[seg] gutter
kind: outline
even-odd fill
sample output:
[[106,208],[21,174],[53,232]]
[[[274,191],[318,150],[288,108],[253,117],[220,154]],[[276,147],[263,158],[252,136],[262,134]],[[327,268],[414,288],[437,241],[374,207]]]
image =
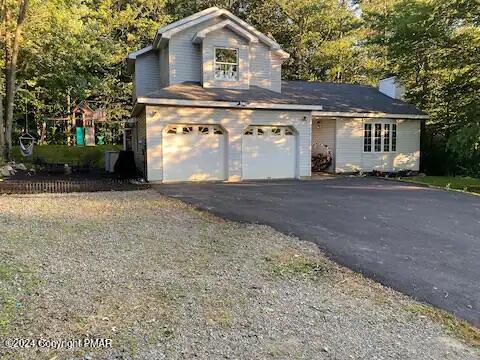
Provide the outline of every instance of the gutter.
[[150,105],[179,106],[194,107],[223,108],[246,109],[258,109],[281,110],[287,110],[316,111],[320,111],[324,108],[320,105],[307,105],[293,104],[271,103],[260,102],[238,101],[216,101],[172,99],[162,98],[158,98],[138,97],[135,107],[139,104]]
[[380,118],[403,119],[409,119],[424,120],[429,119],[429,115],[400,114],[396,114],[379,112],[371,113],[349,112],[330,112],[316,111],[312,111],[312,116],[321,117],[342,117],[365,118]]

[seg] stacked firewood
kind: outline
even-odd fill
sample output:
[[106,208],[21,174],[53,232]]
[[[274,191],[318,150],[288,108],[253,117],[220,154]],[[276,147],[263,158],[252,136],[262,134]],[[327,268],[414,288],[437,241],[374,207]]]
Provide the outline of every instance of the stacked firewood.
[[332,155],[330,150],[327,145],[322,144],[314,143],[312,147],[312,157],[311,161],[312,165],[312,172],[319,172],[328,169],[332,162]]
[[331,165],[331,161],[332,161],[330,153],[326,154],[321,154],[313,155],[312,158],[312,171],[317,172],[326,170]]

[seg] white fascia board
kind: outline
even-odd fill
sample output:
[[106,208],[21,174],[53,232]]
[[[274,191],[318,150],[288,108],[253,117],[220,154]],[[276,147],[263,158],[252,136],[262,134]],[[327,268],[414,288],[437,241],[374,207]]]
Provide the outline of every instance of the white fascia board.
[[216,10],[218,11],[211,12],[203,15],[195,19],[176,26],[166,31],[157,34],[161,37],[159,39],[157,36],[154,42],[154,47],[158,46],[159,42],[167,41],[175,34],[188,28],[222,15],[226,10]]
[[204,10],[191,15],[187,17],[174,22],[164,26],[159,29],[158,29],[157,33],[160,34],[177,27],[185,24],[189,22],[197,19],[203,16],[213,12],[218,12],[216,11],[221,10],[217,7],[211,7]]
[[278,104],[257,102],[229,101],[215,101],[174,99],[139,97],[137,100],[137,104],[152,105],[177,106],[198,107],[230,108],[243,109],[259,109],[282,110],[292,110],[315,111],[322,111],[322,105],[283,104]]
[[128,55],[128,59],[132,60],[136,60],[137,57],[152,50],[153,50],[153,46],[149,45],[151,46],[148,46],[133,52]]
[[281,49],[278,49],[273,51],[273,54],[279,58],[281,60],[285,60],[289,58],[290,56],[290,54],[285,51]]
[[266,44],[273,50],[281,50],[281,46],[276,42],[265,35],[241,19],[224,9],[213,10],[216,8],[210,8],[212,11],[201,14],[202,12],[195,14],[196,16],[190,19],[186,18],[178,22],[171,24],[172,26],[167,25],[158,31],[153,43],[154,48],[161,46],[163,46],[164,42],[168,42],[172,35],[186,29],[216,17],[224,15],[237,24]]
[[424,120],[430,117],[427,115],[422,115],[402,114],[380,113],[381,112],[375,113],[371,113],[349,112],[331,112],[317,111],[313,111],[311,116],[318,117],[342,117],[365,118],[380,118],[403,119],[411,119]]
[[279,50],[282,48],[281,47],[278,43],[262,33],[252,26],[236,16],[229,12],[225,10],[225,14],[224,15],[228,17],[235,22],[247,30],[252,33],[265,43],[270,46],[271,50]]
[[246,39],[250,43],[258,43],[258,38],[254,36],[249,32],[245,30],[231,20],[224,20],[224,21],[206,28],[196,33],[192,40],[193,42],[198,44],[202,42],[209,33],[222,29],[226,27],[236,34]]

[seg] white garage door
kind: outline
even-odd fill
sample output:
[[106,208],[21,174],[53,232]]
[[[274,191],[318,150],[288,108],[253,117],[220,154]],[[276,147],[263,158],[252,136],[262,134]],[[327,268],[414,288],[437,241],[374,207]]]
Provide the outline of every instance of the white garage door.
[[242,140],[242,179],[270,179],[295,178],[296,170],[296,138],[294,130],[290,127],[286,126],[249,126],[244,132]]
[[166,182],[171,181],[194,181],[225,180],[226,176],[226,137],[225,130],[219,126],[212,125],[175,124],[177,125],[170,125],[164,130],[163,139],[163,180]]

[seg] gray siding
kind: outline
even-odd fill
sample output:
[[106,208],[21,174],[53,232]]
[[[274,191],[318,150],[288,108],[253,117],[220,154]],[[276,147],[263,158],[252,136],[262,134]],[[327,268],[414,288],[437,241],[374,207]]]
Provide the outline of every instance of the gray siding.
[[157,90],[160,88],[160,70],[158,54],[152,51],[139,56],[136,60],[135,67],[135,72],[134,76],[135,82],[135,97],[145,96],[147,94]]
[[[222,29],[209,33],[203,43],[202,49],[203,59],[203,87],[226,88],[233,88],[248,89],[249,85],[249,54],[248,43],[244,38],[239,36],[227,29]],[[239,68],[239,77],[238,81],[219,81],[214,79],[214,57],[216,47],[234,48],[238,50]]]
[[281,92],[282,82],[281,72],[282,70],[282,65],[283,61],[281,60],[276,59],[272,57],[271,64],[271,86],[270,88],[272,91]]
[[332,163],[328,170],[330,171],[334,171],[335,153],[335,144],[336,120],[333,118],[312,118],[312,155],[315,155],[313,150],[315,146],[322,144],[328,147],[332,154]]
[[169,70],[170,72],[169,61],[169,48],[168,47],[161,49],[159,52],[159,60],[160,82],[160,86],[161,88],[166,87],[170,85]]
[[163,181],[162,135],[165,125],[179,123],[210,124],[220,124],[226,129],[228,142],[228,181],[239,181],[242,177],[242,137],[243,131],[249,124],[262,125],[292,125],[297,131],[298,146],[297,177],[309,177],[311,173],[310,149],[311,145],[311,121],[310,112],[269,110],[250,110],[176,107],[160,106],[147,106],[147,169],[149,181]]
[[[224,20],[224,16],[204,22],[173,35],[169,42],[169,83],[173,84],[187,81],[204,82],[206,87],[228,87],[247,88],[249,84],[258,86],[280,92],[281,86],[281,60],[275,59],[268,47],[261,42],[249,44],[243,38],[226,28],[208,33],[202,45],[193,44],[192,39],[197,32]],[[231,83],[212,82],[213,76],[213,50],[215,46],[225,46],[238,47],[240,51],[240,74],[241,80],[236,85]]]
[[260,43],[250,45],[250,77],[251,79],[250,84],[269,89],[271,89],[272,85],[271,72],[272,72],[271,65],[271,53],[268,47],[261,43]]
[[173,35],[169,42],[170,84],[173,84],[187,81],[202,82],[202,56],[201,45],[192,44],[192,39],[196,33],[204,28],[215,24],[223,19],[216,18],[191,27]]
[[[337,131],[336,138],[336,172],[350,172],[363,171],[368,172],[374,170],[384,171],[419,170],[420,146],[420,120],[414,120],[369,119],[358,119],[338,118],[336,122]],[[397,123],[397,152],[363,152],[363,124],[367,122],[372,123],[382,122]]]

